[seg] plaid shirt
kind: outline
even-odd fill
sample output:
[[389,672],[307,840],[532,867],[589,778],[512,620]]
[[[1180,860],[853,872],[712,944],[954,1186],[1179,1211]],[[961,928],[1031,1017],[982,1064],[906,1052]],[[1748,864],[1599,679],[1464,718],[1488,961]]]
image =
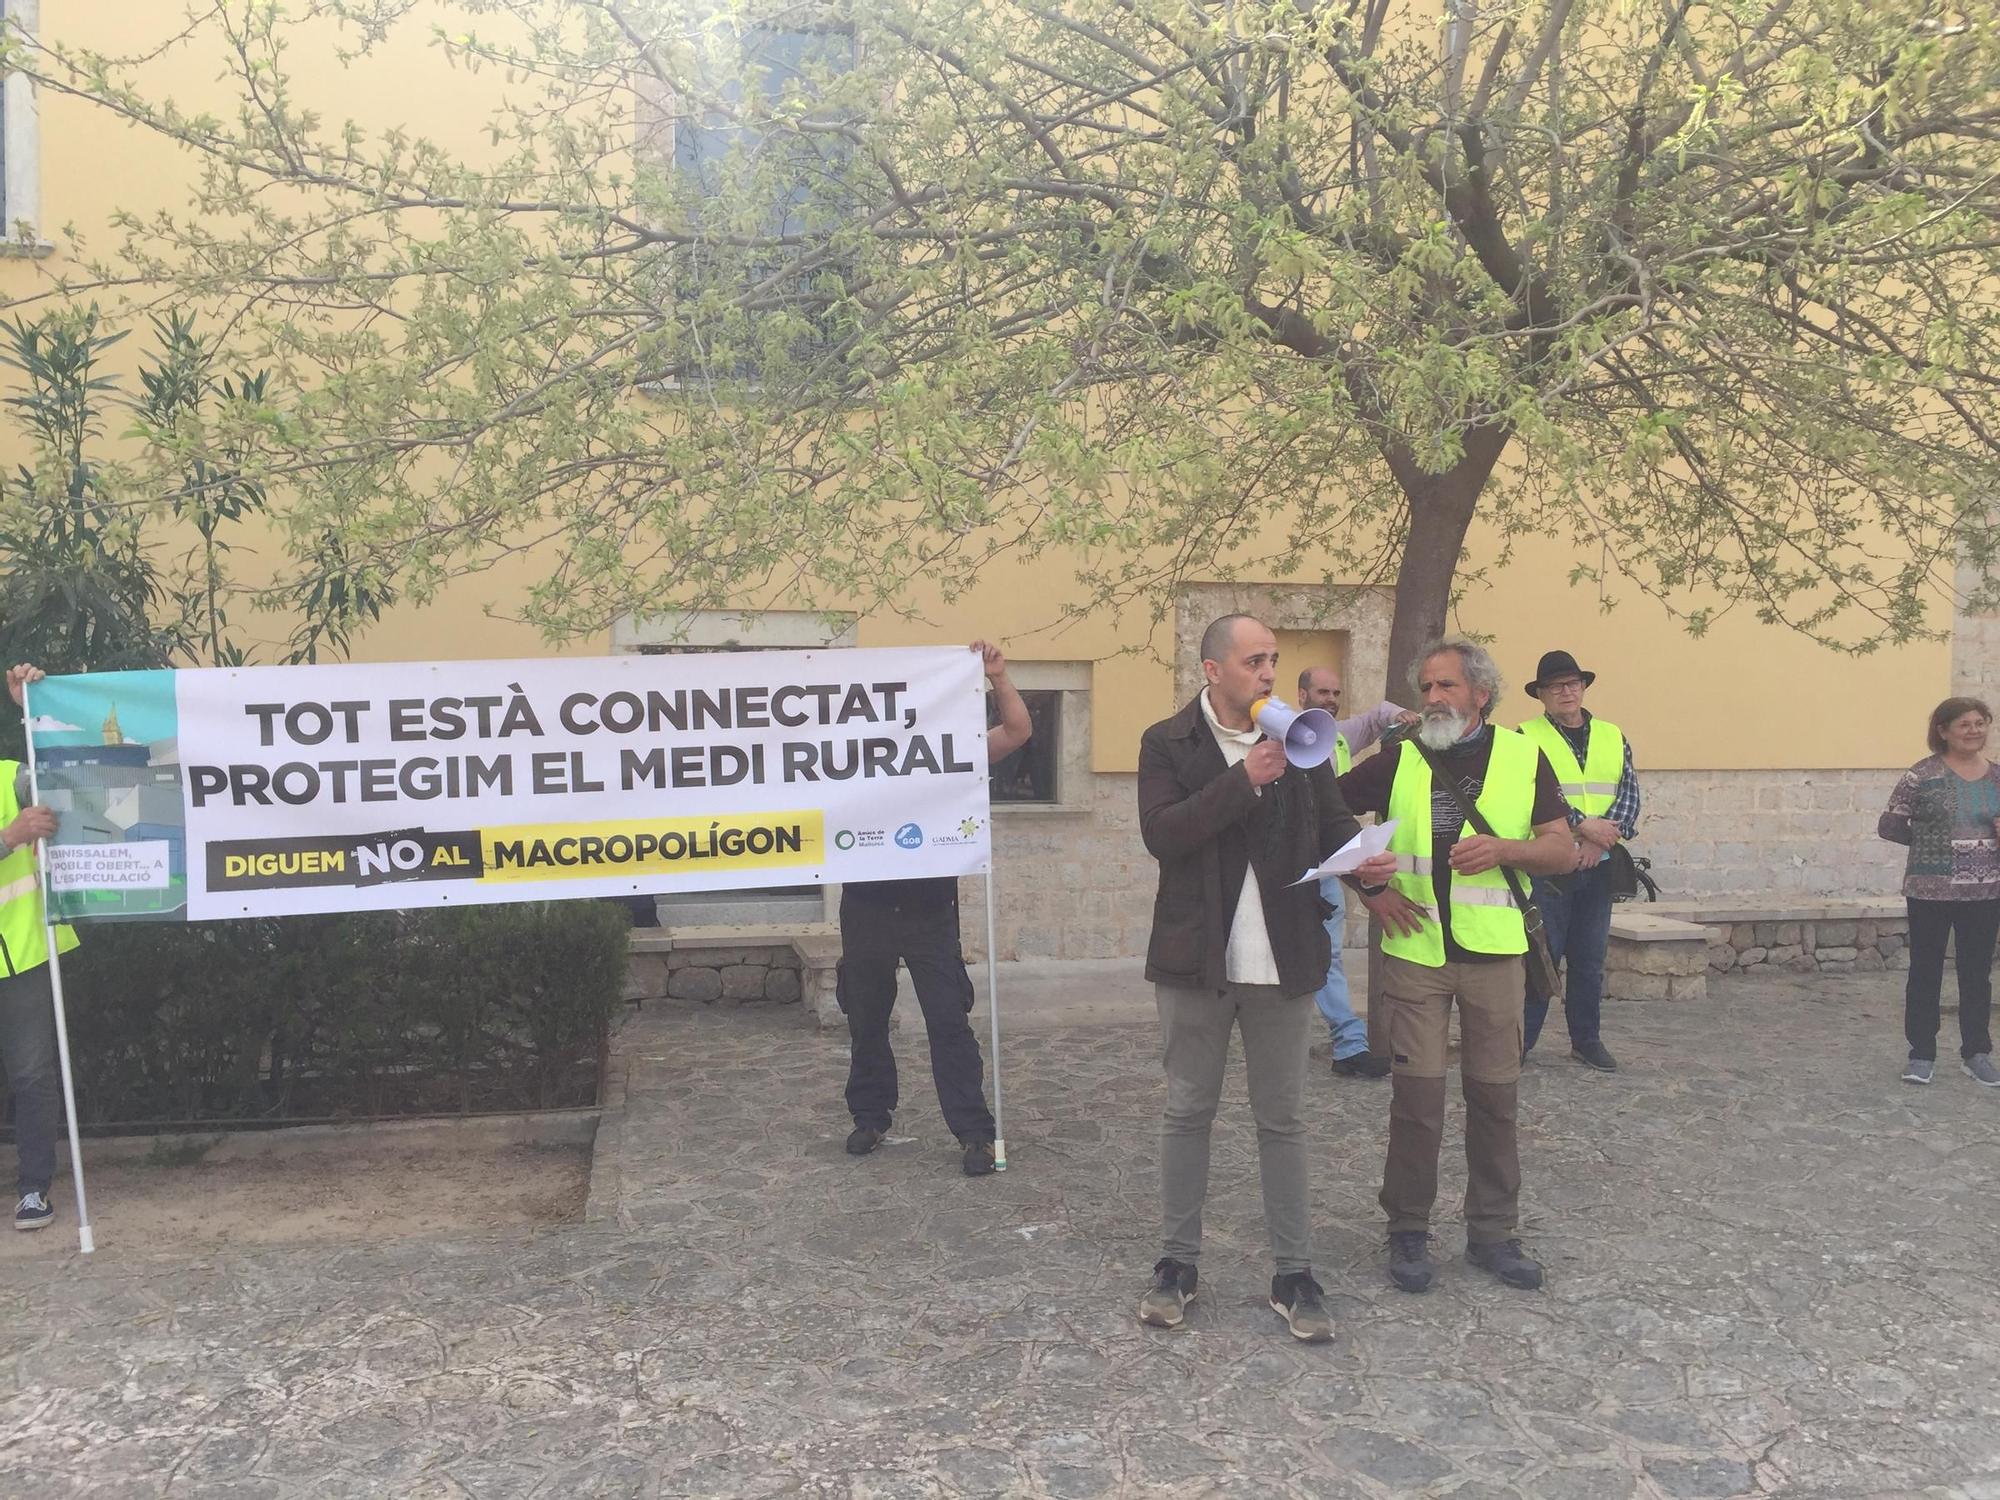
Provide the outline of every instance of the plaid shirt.
[[[1629,841],[1635,837],[1641,809],[1641,797],[1635,774],[1631,743],[1628,738],[1624,740],[1621,774],[1610,807],[1605,816],[1618,826],[1622,839]],[[1584,709],[1584,723],[1574,731],[1550,719],[1569,745],[1581,765],[1587,754],[1592,716]],[[1572,829],[1581,822],[1583,815],[1571,807],[1568,817]]]

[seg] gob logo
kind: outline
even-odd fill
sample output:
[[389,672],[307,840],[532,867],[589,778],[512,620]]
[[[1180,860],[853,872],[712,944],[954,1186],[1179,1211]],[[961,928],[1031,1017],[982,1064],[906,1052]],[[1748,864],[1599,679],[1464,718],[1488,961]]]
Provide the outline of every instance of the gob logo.
[[834,841],[836,848],[842,851],[851,850],[855,845],[856,841],[854,833],[850,830],[841,830],[836,835]]
[[908,850],[920,848],[923,843],[923,831],[918,824],[911,822],[900,826],[894,835],[894,841],[901,848]]

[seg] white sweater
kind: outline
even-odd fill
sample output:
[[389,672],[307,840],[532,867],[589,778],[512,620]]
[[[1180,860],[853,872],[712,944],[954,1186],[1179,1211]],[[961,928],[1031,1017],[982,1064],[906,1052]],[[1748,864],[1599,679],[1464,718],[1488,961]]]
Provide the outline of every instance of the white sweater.
[[[1233,984],[1276,985],[1281,982],[1265,919],[1259,884],[1253,864],[1247,867],[1239,901],[1232,920],[1225,959],[1225,978]],[[1260,730],[1237,731],[1223,726],[1214,713],[1207,688],[1202,691],[1199,699],[1203,714],[1227,763],[1232,766],[1243,763],[1251,747],[1264,738]],[[1263,788],[1254,788],[1261,797]]]

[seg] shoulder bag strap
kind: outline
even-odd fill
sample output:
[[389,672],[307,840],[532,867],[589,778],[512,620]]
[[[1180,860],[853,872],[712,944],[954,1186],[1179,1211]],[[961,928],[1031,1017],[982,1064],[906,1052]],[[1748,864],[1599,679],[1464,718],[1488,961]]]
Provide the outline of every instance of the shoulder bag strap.
[[[1494,830],[1478,808],[1468,783],[1447,773],[1431,749],[1413,736],[1409,739],[1431,768],[1434,783],[1445,785],[1465,822],[1481,835],[1494,836]],[[1539,912],[1523,885],[1516,870],[1504,864],[1499,867],[1515,902],[1524,913],[1535,912],[1536,921],[1530,925],[1538,929],[1541,925]]]

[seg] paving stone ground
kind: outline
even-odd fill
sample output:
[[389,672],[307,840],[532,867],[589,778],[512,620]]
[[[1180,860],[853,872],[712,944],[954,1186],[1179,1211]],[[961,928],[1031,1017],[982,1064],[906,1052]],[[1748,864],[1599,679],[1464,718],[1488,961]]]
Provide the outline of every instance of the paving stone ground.
[[1155,1255],[1154,1134],[1161,1095],[1151,1026],[1142,1012],[1015,1024],[1006,1041],[1008,1173],[976,1182],[960,1175],[912,1032],[901,1037],[906,1099],[895,1136],[871,1159],[842,1154],[844,1045],[773,1015],[654,1007],[619,1034],[624,1106],[607,1117],[589,1223],[535,1234],[186,1256],[130,1245],[0,1266],[0,1495],[119,1497],[1028,1496],[1456,1497],[1460,1500],[1624,1500],[1628,1497],[2000,1498],[2000,1099],[1947,1066],[1928,1091],[1898,1084],[1898,1011],[1880,981],[1721,980],[1702,1004],[1612,1007],[1606,1035],[1626,1066],[1612,1077],[1538,1057],[1523,1087],[1526,1235],[1550,1267],[1544,1293],[1511,1292],[1463,1264],[1457,1117],[1448,1125],[1440,1290],[1409,1298],[1385,1283],[1376,1208],[1387,1086],[1313,1078],[1317,1266],[1341,1330],[1331,1346],[1296,1345],[1264,1302],[1269,1276],[1240,1068],[1234,1069],[1215,1147],[1202,1296],[1179,1334],[1142,1329],[1132,1312]]

